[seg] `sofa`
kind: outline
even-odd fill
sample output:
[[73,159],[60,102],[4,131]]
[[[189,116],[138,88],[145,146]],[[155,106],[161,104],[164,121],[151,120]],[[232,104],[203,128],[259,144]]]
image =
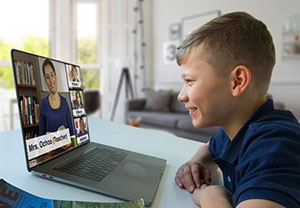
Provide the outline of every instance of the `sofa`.
[[203,142],[207,142],[210,138],[216,134],[220,127],[198,128],[200,129],[195,128],[192,124],[192,119],[189,115],[188,111],[183,104],[177,100],[178,92],[171,91],[165,90],[156,91],[150,90],[145,90],[145,98],[131,99],[126,102],[126,106],[125,115],[128,119],[127,124],[130,119],[139,119],[139,127],[148,128],[163,130],[172,133],[177,136],[198,141]]
[[[169,90],[165,90],[155,91],[150,89],[146,89],[144,98],[133,99],[127,100],[125,114],[126,118],[128,118],[127,123],[131,119],[139,119],[139,126],[143,128],[148,128],[157,129],[165,131],[170,132],[177,136],[201,142],[206,142],[219,131],[219,127],[195,128],[192,124],[192,119],[189,115],[188,111],[183,104],[177,100],[178,92]],[[285,104],[278,102],[274,102],[274,109],[285,109]],[[268,99],[272,99],[272,95],[268,95]]]

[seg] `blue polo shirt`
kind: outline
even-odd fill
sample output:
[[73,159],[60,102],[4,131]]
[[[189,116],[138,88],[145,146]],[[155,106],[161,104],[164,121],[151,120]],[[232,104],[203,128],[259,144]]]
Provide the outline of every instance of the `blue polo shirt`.
[[233,195],[233,203],[235,207],[242,201],[250,199],[264,199],[274,201],[288,208],[295,208],[300,207],[300,126],[297,120],[290,111],[274,110],[273,101],[269,100],[262,105],[244,125],[231,142],[225,131],[221,129],[216,136],[211,138],[209,147],[215,161],[223,172],[224,185]]

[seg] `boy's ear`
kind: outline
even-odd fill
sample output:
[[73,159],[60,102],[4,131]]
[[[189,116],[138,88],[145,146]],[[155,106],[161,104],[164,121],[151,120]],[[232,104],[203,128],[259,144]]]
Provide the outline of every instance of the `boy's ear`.
[[245,93],[251,82],[251,78],[252,78],[249,68],[243,65],[239,65],[235,67],[231,73],[231,92],[234,97],[238,97]]

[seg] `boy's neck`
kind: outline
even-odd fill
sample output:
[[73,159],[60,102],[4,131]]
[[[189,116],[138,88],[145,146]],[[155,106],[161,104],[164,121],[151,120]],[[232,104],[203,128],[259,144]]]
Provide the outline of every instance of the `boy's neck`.
[[252,102],[245,101],[243,104],[237,106],[236,110],[234,114],[234,115],[229,116],[231,117],[227,124],[229,125],[221,126],[227,134],[232,142],[232,140],[233,140],[239,131],[243,126],[258,109],[266,102],[266,98],[264,97],[260,97],[258,100],[257,98],[255,104],[251,105],[249,105],[249,103],[253,103],[253,99]]

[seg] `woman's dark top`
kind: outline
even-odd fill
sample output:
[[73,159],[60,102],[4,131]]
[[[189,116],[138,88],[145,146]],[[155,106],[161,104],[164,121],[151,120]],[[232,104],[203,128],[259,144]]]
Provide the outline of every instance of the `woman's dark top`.
[[40,136],[46,134],[46,132],[55,132],[57,131],[59,127],[63,125],[66,129],[69,128],[70,136],[74,134],[74,130],[73,126],[72,119],[68,105],[67,101],[64,97],[60,96],[61,101],[60,103],[60,107],[56,109],[51,108],[49,101],[49,95],[41,100],[41,103],[39,115],[39,134]]

